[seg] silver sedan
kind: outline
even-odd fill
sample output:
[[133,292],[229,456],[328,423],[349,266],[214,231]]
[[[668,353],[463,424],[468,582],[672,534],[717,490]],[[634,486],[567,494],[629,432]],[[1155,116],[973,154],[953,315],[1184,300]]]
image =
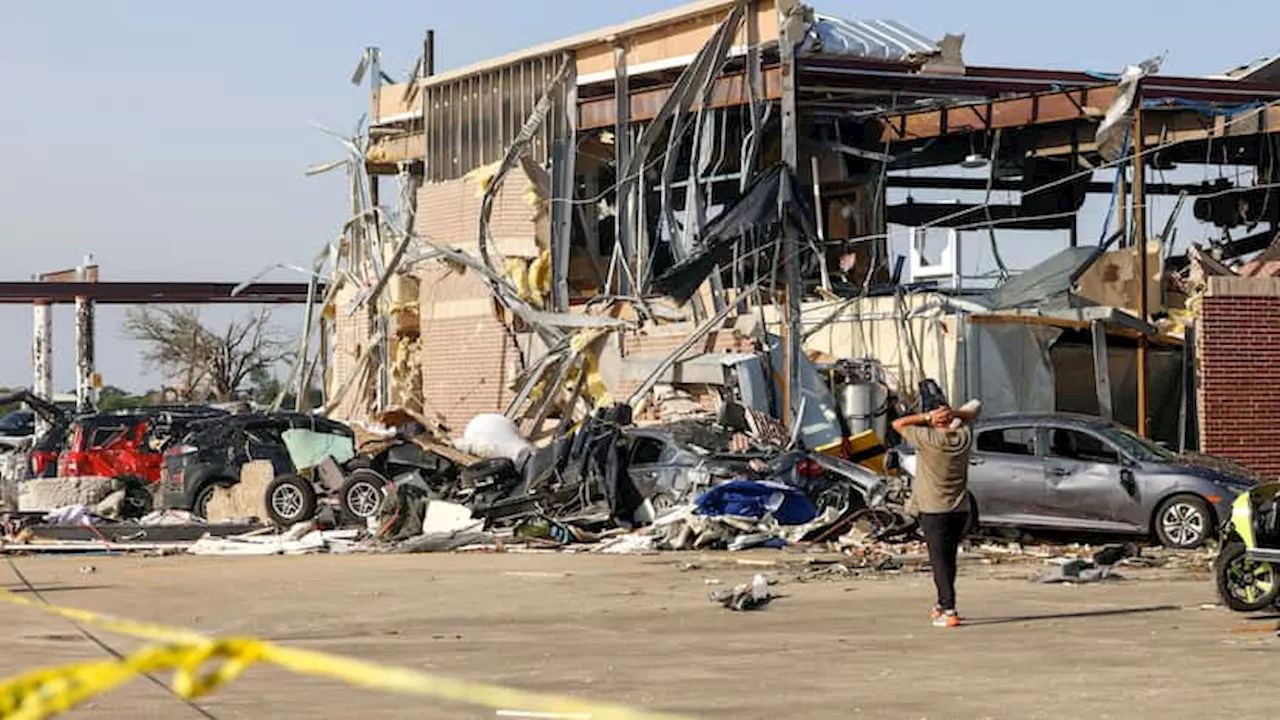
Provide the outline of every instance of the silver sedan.
[[[1064,414],[1023,414],[980,419],[974,426],[975,444],[971,459],[969,483],[981,525],[1153,536],[1167,547],[1187,549],[1202,546],[1230,516],[1232,500],[1241,492],[1257,484],[1243,468],[1215,457],[1178,455],[1118,425],[1093,417]],[[910,448],[902,448],[902,468],[914,476],[916,458]]]

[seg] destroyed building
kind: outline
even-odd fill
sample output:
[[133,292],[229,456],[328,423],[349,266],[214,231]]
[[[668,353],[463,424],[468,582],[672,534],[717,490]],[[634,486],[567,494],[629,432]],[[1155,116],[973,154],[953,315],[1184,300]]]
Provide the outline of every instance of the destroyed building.
[[[506,413],[534,434],[547,420],[619,400],[645,405],[655,386],[678,388],[702,408],[714,409],[739,359],[779,340],[825,369],[839,359],[870,363],[892,394],[909,401],[919,380],[937,377],[951,398],[981,397],[987,412],[1070,411],[1104,415],[1176,447],[1240,456],[1239,408],[1216,397],[1223,376],[1249,371],[1238,360],[1196,350],[1195,335],[1214,339],[1217,318],[1279,318],[1270,290],[1211,284],[1206,275],[1234,275],[1233,262],[1270,247],[1280,218],[1275,162],[1280,126],[1280,61],[1260,62],[1214,77],[1170,77],[1151,60],[1117,74],[967,65],[960,34],[934,40],[895,22],[838,18],[790,0],[707,0],[449,71],[436,71],[432,32],[408,81],[393,82],[370,47],[353,79],[371,88],[370,123],[349,145],[348,170],[352,218],[315,266],[334,268],[319,317],[308,316],[305,348],[294,378],[323,374],[330,413],[354,420],[395,404],[413,408],[456,434],[478,413]],[[988,244],[1000,275],[994,284],[966,280],[960,250],[967,243]],[[1007,271],[998,248],[1013,241],[1034,245],[1043,261],[1021,274]],[[785,354],[774,371],[784,385],[782,416],[796,409],[799,355]],[[1172,253],[1180,212],[1199,222],[1190,253]],[[1105,226],[1082,225],[1079,210],[1090,196],[1108,201]],[[1215,181],[1175,183],[1161,176],[1180,166],[1204,167]],[[1170,218],[1148,212],[1152,196],[1177,198]],[[932,191],[949,191],[964,201],[916,201]],[[931,263],[926,245],[944,235],[946,249]],[[1278,475],[1280,461],[1240,457]],[[907,237],[906,252],[896,253],[892,237]]]

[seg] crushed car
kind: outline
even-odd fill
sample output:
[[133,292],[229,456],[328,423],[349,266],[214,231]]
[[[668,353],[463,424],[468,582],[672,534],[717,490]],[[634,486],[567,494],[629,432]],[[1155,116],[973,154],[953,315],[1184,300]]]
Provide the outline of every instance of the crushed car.
[[[164,453],[174,440],[183,436],[192,423],[225,417],[227,412],[203,406],[160,406],[96,413],[75,418],[70,422],[56,460],[56,477],[125,477],[138,478],[152,484],[160,482]],[[47,462],[51,449],[47,449],[32,459]]]

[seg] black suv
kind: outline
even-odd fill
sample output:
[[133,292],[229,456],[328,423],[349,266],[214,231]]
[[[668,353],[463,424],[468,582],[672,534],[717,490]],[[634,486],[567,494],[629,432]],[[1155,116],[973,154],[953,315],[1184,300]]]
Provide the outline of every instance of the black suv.
[[[230,486],[239,482],[241,467],[249,461],[268,460],[273,464],[275,479],[268,491],[268,511],[278,524],[290,524],[296,517],[304,519],[314,514],[317,498],[312,483],[297,476],[298,470],[284,439],[284,433],[290,430],[303,430],[351,439],[354,446],[354,434],[346,425],[319,416],[283,412],[234,414],[213,421],[194,424],[182,441],[171,446],[165,453],[157,499],[163,507],[190,511],[204,518],[215,487]],[[281,508],[275,508],[276,495],[280,495]]]

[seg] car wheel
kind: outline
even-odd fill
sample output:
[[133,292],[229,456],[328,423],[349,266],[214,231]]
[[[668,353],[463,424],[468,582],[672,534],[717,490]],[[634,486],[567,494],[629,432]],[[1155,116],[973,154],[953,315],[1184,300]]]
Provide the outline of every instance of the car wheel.
[[217,487],[216,483],[208,483],[198,491],[193,501],[191,511],[193,515],[201,519],[208,520],[208,506]]
[[967,505],[967,518],[964,530],[964,537],[969,538],[979,533],[980,521],[979,508],[976,499],[972,493],[966,491]]
[[1154,526],[1157,538],[1164,546],[1175,549],[1193,549],[1202,546],[1209,538],[1213,524],[1213,514],[1205,500],[1195,495],[1178,495],[1165,500],[1156,511]]
[[1218,593],[1223,603],[1232,610],[1239,612],[1257,612],[1268,608],[1275,603],[1280,592],[1275,566],[1268,562],[1257,562],[1247,558],[1245,545],[1237,539],[1223,544],[1214,562],[1214,571]]
[[347,517],[366,522],[368,518],[377,516],[385,499],[387,479],[371,469],[357,469],[344,483],[339,492],[339,500],[342,511]]
[[288,527],[315,517],[317,505],[317,495],[309,482],[297,476],[286,475],[276,478],[266,489],[266,508],[272,522],[281,527]]

